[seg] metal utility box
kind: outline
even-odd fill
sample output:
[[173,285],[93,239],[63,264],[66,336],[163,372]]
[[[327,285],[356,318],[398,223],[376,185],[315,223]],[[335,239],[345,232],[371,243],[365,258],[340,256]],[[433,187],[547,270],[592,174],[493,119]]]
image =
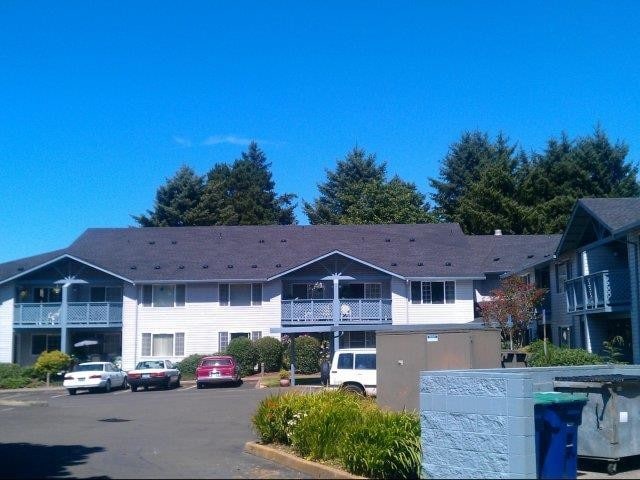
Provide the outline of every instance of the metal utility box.
[[381,406],[396,410],[417,410],[419,406],[419,379],[421,371],[483,368],[500,368],[500,330],[492,328],[488,328],[481,324],[470,324],[454,325],[445,325],[412,325],[394,326],[376,331],[377,371],[377,402]]
[[578,430],[578,456],[608,461],[608,473],[613,474],[617,471],[617,462],[622,458],[640,454],[640,376],[617,374],[601,375],[557,377],[554,382],[555,391],[587,394],[587,403],[582,412],[582,423]]

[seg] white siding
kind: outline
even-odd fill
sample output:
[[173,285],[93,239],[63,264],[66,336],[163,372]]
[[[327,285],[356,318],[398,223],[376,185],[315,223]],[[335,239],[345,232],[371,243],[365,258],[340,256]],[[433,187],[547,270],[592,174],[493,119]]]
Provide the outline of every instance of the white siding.
[[[185,307],[166,308],[145,307],[138,303],[135,308],[124,308],[123,317],[123,358],[123,364],[128,366],[144,358],[141,354],[141,333],[170,334],[184,332],[185,356],[196,353],[204,354],[218,352],[218,333],[222,331],[231,333],[260,331],[263,336],[269,336],[271,327],[280,327],[281,283],[279,279],[263,285],[263,300],[261,306],[220,306],[218,302],[218,284],[187,284]],[[178,362],[183,356],[172,358]],[[137,328],[134,327],[137,311]],[[131,355],[135,350],[135,358]]]
[[138,296],[141,291],[141,287],[129,284],[125,284],[123,291],[122,336],[122,367],[124,370],[133,369],[137,361],[136,346],[139,342],[136,326],[136,318],[138,305],[137,300]]
[[14,311],[13,284],[0,286],[0,363],[7,363],[12,362],[13,350],[13,315]]
[[[440,324],[444,323],[459,324],[472,322],[474,318],[473,285],[473,280],[456,280],[456,292],[455,303],[451,304],[414,304],[408,303],[408,321],[405,323],[414,324]],[[396,324],[395,317],[393,323]]]
[[392,302],[391,306],[392,310],[392,322],[394,325],[399,324],[408,324],[408,309],[409,285],[406,281],[393,277],[391,283],[391,296]]

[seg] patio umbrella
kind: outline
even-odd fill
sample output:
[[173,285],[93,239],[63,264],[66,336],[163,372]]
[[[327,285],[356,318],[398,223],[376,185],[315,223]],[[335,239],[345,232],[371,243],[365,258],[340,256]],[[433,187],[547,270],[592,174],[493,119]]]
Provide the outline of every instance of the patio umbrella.
[[98,341],[94,340],[83,340],[74,344],[74,347],[81,347],[94,345],[98,344]]

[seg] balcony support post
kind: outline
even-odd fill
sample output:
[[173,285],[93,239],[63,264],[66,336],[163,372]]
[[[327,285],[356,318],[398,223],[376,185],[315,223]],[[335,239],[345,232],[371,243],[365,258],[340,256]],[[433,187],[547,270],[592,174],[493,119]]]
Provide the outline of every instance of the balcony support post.
[[[333,279],[333,309],[332,313],[334,326],[339,326],[340,314],[340,310],[339,287],[339,279],[338,275],[334,275],[332,281]],[[339,335],[336,335],[337,332],[334,332],[333,337],[333,351],[337,351],[339,348]]]
[[68,350],[67,331],[67,323],[68,301],[68,291],[69,283],[64,283],[62,286],[62,301],[60,309],[60,317],[61,339],[61,351],[66,354]]

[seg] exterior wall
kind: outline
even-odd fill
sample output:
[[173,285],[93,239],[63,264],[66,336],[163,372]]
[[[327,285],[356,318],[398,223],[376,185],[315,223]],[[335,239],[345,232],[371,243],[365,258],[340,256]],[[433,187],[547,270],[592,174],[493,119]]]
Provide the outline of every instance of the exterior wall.
[[[123,322],[128,326],[122,328],[127,339],[126,354],[123,347],[123,364],[128,366],[136,362],[150,357],[143,357],[141,349],[142,333],[169,334],[184,332],[184,356],[176,356],[169,359],[177,361],[190,354],[199,353],[205,354],[219,351],[218,333],[222,331],[231,333],[260,331],[263,337],[270,335],[270,328],[280,326],[280,313],[281,282],[278,280],[263,284],[263,298],[261,306],[220,306],[218,302],[218,283],[187,284],[185,306],[164,308],[145,307],[138,303],[135,309],[126,308],[127,319]],[[137,329],[133,328],[134,346],[131,345],[131,315],[137,318]],[[131,351],[135,351],[135,359],[131,358]]]
[[427,478],[536,478],[535,429],[533,393],[537,391],[553,391],[553,378],[560,376],[603,374],[621,374],[640,375],[640,366],[626,366],[602,365],[595,366],[503,369],[421,372],[420,385],[420,409],[423,468],[423,475]]
[[138,304],[138,299],[141,293],[141,287],[129,284],[126,284],[123,291],[122,336],[122,366],[123,370],[128,370],[134,368],[138,360],[137,350],[139,342],[139,335],[137,326]]
[[586,255],[583,257],[587,263],[583,267],[583,272],[595,273],[604,270],[619,270],[628,268],[626,253],[623,245],[616,243],[610,243],[586,250]]
[[408,282],[394,277],[391,281],[391,297],[392,301],[391,305],[392,313],[392,324],[396,325],[409,323],[409,313],[408,308],[409,304],[408,299],[410,295],[410,286]]
[[640,269],[640,233],[636,231],[628,235],[627,239],[628,259],[630,278],[631,308],[630,312],[632,339],[633,363],[640,364]]
[[[416,304],[408,303],[408,319],[406,323],[413,324],[439,324],[446,323],[459,324],[472,322],[474,318],[474,292],[472,280],[456,280],[456,292],[455,303],[451,304]],[[397,323],[394,317],[393,324]]]
[[0,286],[0,363],[8,363],[13,361],[13,332],[14,288],[12,284]]

